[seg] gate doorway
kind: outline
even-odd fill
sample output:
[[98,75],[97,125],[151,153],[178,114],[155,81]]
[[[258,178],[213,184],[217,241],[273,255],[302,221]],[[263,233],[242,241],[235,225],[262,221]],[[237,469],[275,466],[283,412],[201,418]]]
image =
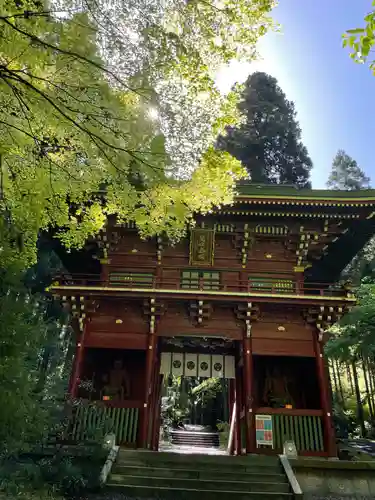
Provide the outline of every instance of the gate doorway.
[[160,430],[160,449],[185,453],[203,453],[207,454],[227,452],[234,393],[235,371],[235,360],[234,353],[228,352],[228,345],[226,352],[215,347],[211,349],[215,352],[207,353],[202,348],[193,353],[191,348],[186,350],[180,349],[161,352],[160,373],[163,377],[162,394],[160,408],[161,425]]

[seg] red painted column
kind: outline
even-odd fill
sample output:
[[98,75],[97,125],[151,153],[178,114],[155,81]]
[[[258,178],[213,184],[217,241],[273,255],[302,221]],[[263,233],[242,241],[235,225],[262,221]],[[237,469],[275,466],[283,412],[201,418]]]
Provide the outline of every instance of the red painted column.
[[296,292],[298,294],[304,294],[304,286],[303,288],[304,282],[304,272],[302,271],[296,271],[295,274]]
[[154,452],[158,450],[160,433],[161,403],[162,386],[163,382],[163,376],[158,373],[155,386],[156,391],[154,408],[153,413],[153,427],[151,444],[151,448]]
[[233,405],[235,401],[235,379],[229,379],[228,382],[228,396],[229,416],[229,422],[232,419]]
[[[236,415],[236,408],[234,408],[234,405],[236,401],[236,394],[235,379],[229,379],[228,388],[228,394],[229,416],[229,424],[230,426],[232,422],[232,418],[234,417],[233,413],[235,413]],[[234,437],[231,443],[231,446],[229,450],[228,450],[230,455],[231,455],[235,454],[236,446],[236,433],[237,419],[237,415],[236,416],[236,420],[235,424]]]
[[319,334],[317,331],[313,333],[317,367],[317,371],[319,383],[321,405],[323,412],[323,419],[325,442],[325,447],[330,457],[337,457],[337,452],[335,440],[335,435],[332,418],[332,407],[331,402],[328,376],[324,360],[323,347],[322,343],[317,339]]
[[153,449],[153,444],[155,441],[155,437],[154,435],[157,430],[156,427],[156,422],[159,403],[159,394],[160,376],[159,371],[160,373],[160,355],[156,345],[155,354],[154,365],[152,385],[151,399],[150,414],[150,418],[152,419],[151,423],[150,448]]
[[236,382],[235,380],[236,388],[236,422],[235,445],[235,450],[237,455],[241,455],[242,453],[241,423],[242,401],[242,372],[241,367],[236,364]]
[[244,376],[244,403],[245,411],[246,433],[246,447],[247,453],[255,453],[255,423],[253,411],[253,363],[251,347],[251,338],[245,337],[243,341]]
[[150,411],[150,400],[151,400],[150,396],[152,388],[151,386],[152,382],[152,378],[155,358],[154,353],[156,347],[156,343],[157,337],[153,334],[150,333],[148,339],[148,347],[146,352],[145,375],[144,404],[143,402],[143,415],[141,428],[140,441],[141,447],[147,448],[149,421],[150,417],[152,417],[152,413]]
[[71,397],[75,398],[77,394],[82,365],[83,361],[84,353],[84,344],[87,326],[85,321],[83,328],[83,330],[79,337],[77,341],[75,354],[71,376],[70,378],[68,391]]
[[159,375],[159,381],[158,392],[157,401],[156,412],[155,425],[154,440],[152,444],[152,448],[154,451],[158,451],[159,447],[160,430],[161,420],[161,404],[162,390],[164,378],[164,375]]

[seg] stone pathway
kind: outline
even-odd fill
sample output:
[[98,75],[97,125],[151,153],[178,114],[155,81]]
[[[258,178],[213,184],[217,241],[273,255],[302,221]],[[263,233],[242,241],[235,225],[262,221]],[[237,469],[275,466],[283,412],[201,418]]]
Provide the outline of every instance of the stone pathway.
[[182,454],[186,454],[219,455],[228,455],[227,451],[216,448],[212,448],[192,446],[179,445],[175,445],[167,442],[161,442],[159,447],[159,451],[166,452]]
[[351,439],[353,440],[348,439],[350,440],[345,440],[345,444],[346,443],[353,448],[358,449],[358,451],[361,451],[367,453],[373,457],[375,457],[375,441],[366,439]]

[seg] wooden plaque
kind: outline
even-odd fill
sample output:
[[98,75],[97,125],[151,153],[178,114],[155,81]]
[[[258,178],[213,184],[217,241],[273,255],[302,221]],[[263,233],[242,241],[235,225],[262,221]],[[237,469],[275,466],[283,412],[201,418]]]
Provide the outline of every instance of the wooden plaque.
[[214,259],[214,253],[215,233],[213,229],[204,229],[199,228],[191,230],[190,243],[190,265],[197,266],[212,266]]

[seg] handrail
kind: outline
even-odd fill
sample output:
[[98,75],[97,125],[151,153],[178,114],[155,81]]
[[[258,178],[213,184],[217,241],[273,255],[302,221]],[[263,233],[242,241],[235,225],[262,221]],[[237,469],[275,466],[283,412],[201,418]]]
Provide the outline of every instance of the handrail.
[[284,471],[287,477],[288,481],[293,493],[294,497],[298,497],[302,498],[303,497],[303,493],[294,472],[286,455],[279,455],[279,458]]
[[107,400],[97,399],[79,398],[81,404],[90,404],[99,408],[109,407],[114,408],[137,409],[142,409],[144,404],[142,400]]
[[230,429],[227,448],[228,454],[231,454],[233,449],[235,431],[236,419],[236,401],[233,402],[233,403],[231,419],[230,425]]
[[260,407],[255,410],[256,414],[280,415],[299,416],[310,416],[323,417],[323,410],[319,409],[300,409],[278,408],[264,407]]
[[108,455],[105,463],[104,464],[100,473],[99,480],[100,485],[104,485],[107,481],[108,477],[110,474],[113,464],[116,460],[120,447],[114,444],[111,448]]
[[347,287],[336,283],[318,283],[310,282],[300,283],[290,278],[274,276],[264,275],[253,276],[249,279],[245,280],[238,279],[232,283],[224,283],[214,278],[210,279],[199,278],[195,279],[182,278],[179,276],[174,279],[165,278],[150,274],[150,280],[145,279],[145,273],[140,273],[139,280],[135,272],[133,275],[127,279],[117,281],[108,279],[104,280],[98,275],[61,275],[55,279],[59,285],[82,286],[100,286],[104,288],[108,287],[160,289],[174,290],[178,291],[191,290],[227,292],[242,292],[255,293],[259,295],[275,294],[280,295],[286,294],[297,295],[316,295],[338,297],[347,296],[350,291]]

